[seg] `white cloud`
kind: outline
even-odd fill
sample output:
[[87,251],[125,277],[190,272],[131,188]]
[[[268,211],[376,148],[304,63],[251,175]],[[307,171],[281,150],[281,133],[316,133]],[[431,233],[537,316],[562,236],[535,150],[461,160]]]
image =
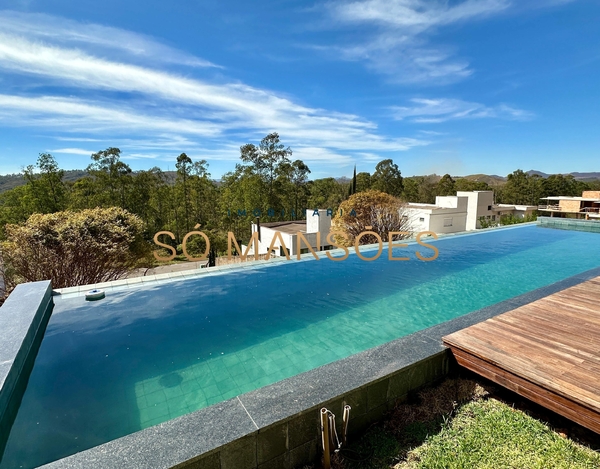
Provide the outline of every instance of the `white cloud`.
[[95,151],[87,150],[79,148],[60,148],[56,149],[48,150],[52,153],[63,154],[67,154],[82,155],[89,156],[96,152]]
[[40,41],[62,44],[78,45],[98,51],[107,49],[116,52],[121,52],[131,57],[136,57],[142,59],[149,59],[155,62],[164,62],[196,67],[222,67],[205,60],[164,45],[149,36],[120,29],[91,23],[83,23],[51,15],[38,13],[24,13],[12,11],[0,11],[0,30],[5,33]]
[[185,133],[203,136],[214,136],[220,134],[220,127],[210,122],[202,122],[186,119],[164,118],[158,115],[145,115],[134,110],[129,110],[124,106],[109,105],[85,101],[79,99],[43,96],[39,97],[25,97],[0,94],[0,121],[7,125],[24,125],[39,126],[72,132],[81,132],[102,133],[108,131],[116,133],[127,133],[135,131],[151,134],[158,131],[163,132]]
[[[206,78],[207,67],[193,69],[185,75],[168,69],[164,61],[153,62],[155,56],[164,55],[159,43],[143,36],[98,25],[86,25],[53,17],[0,12],[0,68],[4,81],[11,84],[0,96],[0,124],[4,126],[30,126],[54,132],[54,137],[61,141],[84,142],[117,142],[131,153],[130,158],[159,158],[167,152],[184,150],[205,159],[238,160],[240,142],[256,141],[272,131],[279,132],[283,141],[294,149],[296,155],[308,160],[345,163],[360,152],[395,152],[429,144],[428,140],[416,138],[391,138],[380,134],[375,123],[354,115],[304,105],[287,96],[237,82],[216,82]],[[197,59],[168,49],[179,64]],[[49,18],[53,20],[45,30],[39,31],[37,27]],[[62,150],[82,150],[68,144]],[[142,56],[149,60],[145,62],[136,59]],[[121,51],[116,56],[110,50]]]
[[268,91],[237,83],[216,84],[142,66],[99,58],[81,50],[31,41],[17,36],[0,33],[0,68],[16,74],[34,77],[36,81],[45,80],[49,83],[70,88],[91,90],[102,93],[111,92],[130,93],[128,100],[97,102],[79,99],[48,96],[33,97],[4,95],[0,97],[0,116],[8,124],[15,122],[89,132],[114,131],[167,132],[173,134],[213,137],[221,136],[230,131],[261,134],[276,130],[289,141],[348,150],[364,148],[385,151],[401,151],[424,143],[415,139],[389,139],[376,134],[376,125],[357,116],[302,106]]
[[505,9],[511,4],[506,0],[466,0],[462,2],[450,4],[446,1],[432,0],[365,0],[363,1],[341,2],[330,4],[331,9],[338,20],[350,22],[372,22],[395,27],[400,30],[407,29],[419,32],[438,25],[444,25],[480,17],[484,17]]
[[392,107],[394,117],[399,120],[408,119],[413,122],[422,123],[438,123],[451,120],[464,119],[489,118],[498,118],[512,120],[529,120],[535,117],[533,113],[525,110],[519,109],[503,104],[490,107],[479,103],[469,102],[457,99],[442,98],[436,99],[428,99],[416,98],[411,100],[414,106],[400,106]]
[[328,47],[340,57],[347,60],[360,60],[365,62],[368,68],[388,76],[391,81],[402,83],[429,83],[442,84],[454,82],[465,78],[473,73],[467,60],[454,57],[454,52],[451,47],[431,44],[430,36],[435,30],[447,25],[485,18],[506,10],[511,4],[506,0],[468,0],[453,3],[439,0],[361,0],[352,2],[342,1],[328,3],[326,8],[337,24],[341,25],[364,26],[369,31],[363,40],[352,45]]

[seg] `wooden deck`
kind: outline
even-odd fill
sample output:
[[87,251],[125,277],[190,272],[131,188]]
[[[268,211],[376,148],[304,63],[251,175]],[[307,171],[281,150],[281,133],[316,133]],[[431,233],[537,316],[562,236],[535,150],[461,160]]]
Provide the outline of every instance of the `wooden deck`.
[[443,341],[451,350],[459,364],[595,432],[600,434],[600,276],[488,320],[444,337]]

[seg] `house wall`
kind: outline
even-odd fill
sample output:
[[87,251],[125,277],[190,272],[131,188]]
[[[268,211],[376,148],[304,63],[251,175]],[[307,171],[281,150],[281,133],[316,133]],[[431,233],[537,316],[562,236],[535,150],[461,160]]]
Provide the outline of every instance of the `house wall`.
[[456,196],[463,197],[467,197],[468,199],[466,230],[474,230],[480,228],[479,217],[490,217],[495,214],[491,209],[493,205],[493,191],[458,191]]
[[559,200],[559,207],[561,211],[572,212],[579,212],[580,210],[581,202],[578,200]]
[[405,214],[409,217],[409,222],[410,230],[416,233],[424,231],[430,231],[430,220],[431,210],[428,209],[412,208],[411,209],[409,205],[405,210]]
[[466,231],[467,212],[450,212],[450,213],[440,210],[433,212],[430,217],[428,231],[432,231],[436,233],[453,233]]
[[584,198],[591,198],[600,199],[600,191],[583,191],[582,196]]
[[326,242],[326,238],[330,231],[331,227],[331,222],[332,216],[327,215],[327,210],[323,209],[318,209],[318,215],[316,215],[314,210],[308,209],[306,211],[306,217],[307,225],[306,229],[307,233],[313,233],[320,232],[322,240],[320,245],[324,245]]
[[523,219],[527,216],[532,215],[538,208],[535,206],[521,205],[499,204],[495,206],[497,211],[498,219],[503,216],[512,215],[518,219]]
[[467,205],[468,199],[464,197],[450,196],[440,196],[436,197],[436,204],[428,208],[417,207],[411,208],[410,205],[405,208],[410,221],[411,229],[414,233],[426,231],[432,231],[439,234],[460,232],[466,230]]

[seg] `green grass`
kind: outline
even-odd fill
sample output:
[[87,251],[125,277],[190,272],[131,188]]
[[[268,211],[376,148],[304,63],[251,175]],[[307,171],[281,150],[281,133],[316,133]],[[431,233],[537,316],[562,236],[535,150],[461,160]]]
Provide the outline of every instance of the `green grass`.
[[569,468],[594,469],[600,467],[600,455],[591,449],[583,447],[551,430],[543,423],[512,407],[495,399],[489,399],[469,403],[461,407],[453,419],[441,428],[440,432],[430,437],[420,446],[409,452],[407,462],[396,465],[396,469],[457,469],[461,468],[494,469],[506,468],[549,469]]
[[474,381],[466,380],[448,380],[438,387],[424,390],[419,395],[419,402],[411,404],[399,404],[382,424],[371,428],[348,448],[347,457],[336,458],[333,469],[530,469],[534,468],[547,469],[600,469],[600,454],[554,431],[546,424],[500,400],[490,396],[488,392]]

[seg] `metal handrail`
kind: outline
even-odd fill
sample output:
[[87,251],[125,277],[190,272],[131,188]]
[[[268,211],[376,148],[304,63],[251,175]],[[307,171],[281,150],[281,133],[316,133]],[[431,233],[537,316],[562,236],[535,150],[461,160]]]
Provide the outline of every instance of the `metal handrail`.
[[600,213],[600,207],[583,207],[578,210],[573,210],[563,209],[558,205],[538,205],[538,210],[551,210],[568,212],[573,213]]

